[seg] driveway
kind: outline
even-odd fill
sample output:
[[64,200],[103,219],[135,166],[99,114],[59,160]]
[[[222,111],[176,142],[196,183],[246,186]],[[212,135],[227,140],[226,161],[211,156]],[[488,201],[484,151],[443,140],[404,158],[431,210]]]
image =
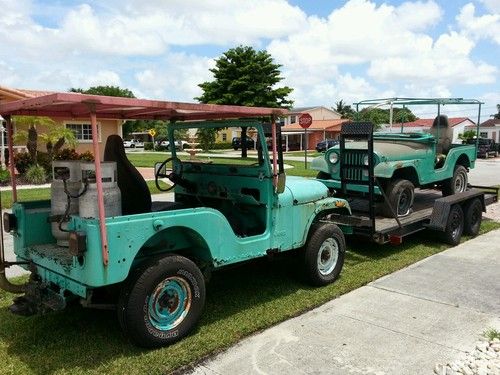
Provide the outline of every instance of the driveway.
[[365,286],[331,301],[320,307],[246,339],[223,353],[199,365],[190,374],[349,374],[431,374],[436,363],[444,363],[455,360],[464,352],[472,350],[481,333],[489,327],[500,328],[499,312],[500,308],[500,230],[496,230],[426,259],[402,270],[377,280]]

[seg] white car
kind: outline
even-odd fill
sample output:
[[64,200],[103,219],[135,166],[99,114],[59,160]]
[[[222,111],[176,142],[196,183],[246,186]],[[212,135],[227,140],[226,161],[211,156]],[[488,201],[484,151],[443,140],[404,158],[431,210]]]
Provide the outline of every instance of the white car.
[[[183,150],[189,142],[182,140],[177,140],[176,142],[175,140],[176,149],[179,150]],[[166,147],[167,150],[170,150],[170,144],[168,140],[165,140],[160,143],[160,146]]]
[[124,147],[127,148],[135,148],[136,146],[135,141],[133,140],[124,140],[123,143]]

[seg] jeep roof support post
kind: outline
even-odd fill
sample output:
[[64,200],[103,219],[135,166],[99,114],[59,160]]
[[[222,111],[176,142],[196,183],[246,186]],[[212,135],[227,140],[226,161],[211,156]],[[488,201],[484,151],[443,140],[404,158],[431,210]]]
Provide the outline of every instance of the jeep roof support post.
[[272,143],[272,147],[273,163],[273,184],[276,189],[278,185],[278,181],[277,160],[277,139],[276,126],[275,117],[273,114],[271,117]]
[[[1,198],[0,201],[0,213],[2,213],[0,220],[0,288],[6,291],[17,294],[25,292],[25,285],[16,285],[9,282],[6,276],[5,271],[7,264],[5,258],[4,244],[3,215],[1,207]],[[16,185],[15,168],[13,148],[13,141],[12,120],[10,115],[5,116],[7,128],[7,138],[9,154],[9,166],[11,178],[12,192],[12,198],[13,202],[17,202],[17,192]]]
[[481,112],[481,103],[479,103],[478,108],[478,118],[476,126],[476,135],[475,148],[476,156],[478,151],[479,137],[480,122]]
[[16,184],[15,167],[15,163],[13,162],[14,158],[13,143],[13,130],[11,116],[9,115],[5,117],[7,128],[7,137],[9,156],[9,165],[11,181],[12,191],[12,199],[13,203],[17,201],[17,189]]
[[108,245],[105,218],[105,211],[103,194],[102,179],[99,145],[98,144],[97,120],[95,108],[91,108],[90,116],[92,131],[92,139],[94,156],[96,183],[98,203],[99,223],[101,242],[101,247],[103,264],[107,267],[108,261]]

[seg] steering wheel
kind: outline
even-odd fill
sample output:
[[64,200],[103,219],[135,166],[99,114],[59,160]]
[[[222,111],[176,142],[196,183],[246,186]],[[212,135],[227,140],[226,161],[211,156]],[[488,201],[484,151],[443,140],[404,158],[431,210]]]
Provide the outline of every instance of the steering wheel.
[[[158,190],[166,192],[172,190],[182,179],[183,168],[182,163],[178,157],[172,157],[167,159],[159,165],[155,172],[155,184]],[[169,187],[165,189],[160,186],[159,181],[160,178],[167,178],[174,184]],[[166,166],[169,162],[172,162],[172,168],[167,170]]]

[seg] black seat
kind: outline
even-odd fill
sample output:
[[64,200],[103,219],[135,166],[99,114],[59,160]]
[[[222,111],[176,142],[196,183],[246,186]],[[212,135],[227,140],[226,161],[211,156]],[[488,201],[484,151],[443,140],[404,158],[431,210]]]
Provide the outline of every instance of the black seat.
[[143,177],[127,158],[122,138],[117,135],[111,135],[107,138],[104,155],[104,161],[114,161],[117,165],[117,181],[121,192],[122,208],[122,215],[137,214],[151,212],[152,203],[150,191]]

